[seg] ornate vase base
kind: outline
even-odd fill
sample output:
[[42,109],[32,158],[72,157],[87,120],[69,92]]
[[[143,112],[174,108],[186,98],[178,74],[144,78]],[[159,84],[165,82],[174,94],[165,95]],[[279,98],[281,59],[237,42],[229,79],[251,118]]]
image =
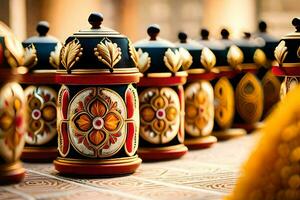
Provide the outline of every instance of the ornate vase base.
[[262,122],[256,122],[258,123],[253,123],[249,124],[245,123],[235,124],[234,123],[233,128],[241,128],[247,131],[247,133],[251,133],[252,132],[256,129],[258,129],[262,128],[263,124]]
[[62,174],[67,175],[71,175],[94,176],[110,176],[117,175],[130,174],[136,171],[136,170],[140,165],[142,161],[137,155],[133,157],[119,158],[101,160],[83,159],[71,159],[58,157],[54,162],[55,169]]
[[22,154],[21,159],[22,160],[26,162],[51,162],[57,158],[58,154],[58,152],[57,147],[25,147]]
[[25,176],[25,170],[22,166],[21,162],[17,162],[10,164],[0,165],[0,185],[12,184],[17,183],[22,181]]
[[246,130],[245,130],[241,128],[230,128],[232,129],[228,129],[220,131],[215,131],[214,130],[213,135],[219,139],[217,140],[226,140],[237,137],[243,136],[247,134]]
[[206,137],[202,137],[190,139],[185,139],[184,143],[188,148],[189,149],[201,149],[210,147],[217,142],[217,138],[214,136],[204,136]]
[[186,146],[182,144],[180,144],[178,145],[170,146],[166,147],[162,147],[144,148],[139,148],[138,150],[138,154],[142,159],[144,161],[159,161],[168,160],[177,159],[183,156],[188,150]]

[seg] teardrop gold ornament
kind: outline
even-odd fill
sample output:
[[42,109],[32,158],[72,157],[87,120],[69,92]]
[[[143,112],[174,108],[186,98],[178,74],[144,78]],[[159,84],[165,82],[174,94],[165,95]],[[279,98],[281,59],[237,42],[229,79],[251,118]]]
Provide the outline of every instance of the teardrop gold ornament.
[[177,49],[173,51],[172,51],[169,47],[165,53],[164,60],[164,62],[167,67],[171,72],[176,73],[180,68],[182,64],[182,61],[181,56],[178,50]]
[[235,109],[234,106],[234,90],[230,82],[227,77],[221,77],[216,84],[214,88],[214,96],[216,104],[215,105],[215,120],[218,125],[221,129],[225,129],[230,128],[233,121]]
[[184,48],[180,47],[179,50],[180,56],[181,54],[182,64],[183,70],[185,70],[189,69],[193,62],[193,58],[189,52]]
[[202,51],[200,61],[202,65],[203,65],[205,69],[209,71],[215,66],[216,62],[216,58],[214,54],[209,48],[205,47],[204,47]]
[[259,121],[262,115],[263,111],[263,90],[262,86],[257,78],[254,74],[247,72],[243,77],[238,84],[236,88],[235,95],[236,108],[238,113],[243,120],[247,123],[254,123]]
[[240,48],[235,45],[231,45],[229,49],[227,55],[227,61],[232,68],[236,69],[240,69],[239,65],[243,62],[244,58],[244,57],[243,53]]
[[138,61],[138,68],[141,73],[142,73],[146,72],[149,68],[151,63],[151,59],[148,53],[149,52],[143,52],[141,48],[139,48],[137,52],[138,56],[139,56]]

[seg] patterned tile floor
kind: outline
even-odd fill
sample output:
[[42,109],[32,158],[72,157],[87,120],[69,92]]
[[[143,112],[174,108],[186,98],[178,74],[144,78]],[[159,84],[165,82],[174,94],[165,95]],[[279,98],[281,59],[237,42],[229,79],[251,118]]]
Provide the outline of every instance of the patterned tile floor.
[[55,200],[90,200],[99,199],[103,200],[107,199],[111,200],[124,199],[174,199],[178,200],[183,199],[187,199],[191,200],[196,199],[215,200],[220,199],[231,191],[238,175],[240,166],[247,157],[254,144],[257,139],[257,134],[253,134],[244,137],[221,142],[208,149],[191,151],[181,159],[172,161],[153,163],[143,163],[136,173],[129,176],[125,176],[113,178],[89,179],[79,179],[60,176],[54,169],[51,164],[33,164],[25,163],[24,165],[27,171],[25,180],[21,184],[0,187],[0,199],[10,200],[25,199],[29,200],[34,199],[42,200],[46,199]]

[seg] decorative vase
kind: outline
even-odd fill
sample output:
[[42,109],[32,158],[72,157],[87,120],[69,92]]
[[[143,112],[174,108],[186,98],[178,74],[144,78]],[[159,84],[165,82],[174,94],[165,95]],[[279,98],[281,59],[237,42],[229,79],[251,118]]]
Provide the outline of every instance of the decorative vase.
[[87,30],[82,30],[74,34],[68,38],[61,51],[61,61],[62,65],[57,74],[57,83],[63,84],[58,95],[57,121],[58,139],[58,148],[60,156],[54,161],[55,169],[62,174],[85,175],[116,175],[132,173],[137,169],[141,162],[141,160],[136,153],[139,141],[139,103],[136,88],[136,84],[139,80],[139,73],[136,66],[137,62],[137,55],[129,39],[115,31],[101,26],[103,19],[102,13],[92,13],[88,20],[92,27]]
[[159,25],[151,25],[147,30],[149,35],[149,39],[139,41],[134,44],[139,56],[138,68],[143,75],[138,85],[138,90],[140,106],[141,125],[140,126],[140,144],[138,153],[144,161],[153,161],[175,159],[179,158],[187,152],[187,147],[183,144],[184,140],[184,92],[183,85],[186,81],[187,72],[183,71],[181,55],[173,43],[157,37],[160,31]]
[[25,148],[24,148],[21,159],[25,161],[36,162],[51,162],[58,156],[57,143],[56,116],[57,118],[56,109],[57,95],[59,88],[59,86],[55,84],[55,74],[60,62],[60,52],[62,45],[56,38],[47,35],[49,28],[49,24],[45,20],[38,23],[36,30],[39,34],[38,36],[34,36],[29,38],[23,42],[23,46],[31,51],[36,53],[37,55],[34,62],[31,66],[28,66],[28,72],[22,76],[21,83],[24,89],[27,106],[27,124],[28,124],[25,138],[26,142]]
[[25,171],[20,161],[20,157],[24,146],[25,140],[24,136],[26,129],[25,100],[23,90],[21,86],[17,82],[19,78],[19,72],[23,72],[23,66],[26,62],[30,62],[27,56],[24,56],[24,50],[20,42],[15,37],[9,28],[5,24],[0,21],[0,184],[8,184],[20,182],[25,177]]

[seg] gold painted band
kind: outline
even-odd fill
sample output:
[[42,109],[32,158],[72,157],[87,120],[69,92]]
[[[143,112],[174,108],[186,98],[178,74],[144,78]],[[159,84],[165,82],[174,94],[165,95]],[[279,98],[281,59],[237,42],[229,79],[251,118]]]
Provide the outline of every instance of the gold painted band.
[[86,159],[80,159],[64,158],[58,157],[56,160],[62,163],[79,164],[83,164],[81,163],[92,165],[107,164],[111,164],[118,163],[118,164],[131,162],[137,159],[138,157],[136,154],[135,156],[129,157],[119,158],[105,159],[100,160]]
[[137,150],[142,151],[148,151],[152,150],[154,151],[169,150],[175,150],[179,148],[185,147],[184,144],[180,144],[176,145],[164,147],[160,147],[146,148],[140,148]]

